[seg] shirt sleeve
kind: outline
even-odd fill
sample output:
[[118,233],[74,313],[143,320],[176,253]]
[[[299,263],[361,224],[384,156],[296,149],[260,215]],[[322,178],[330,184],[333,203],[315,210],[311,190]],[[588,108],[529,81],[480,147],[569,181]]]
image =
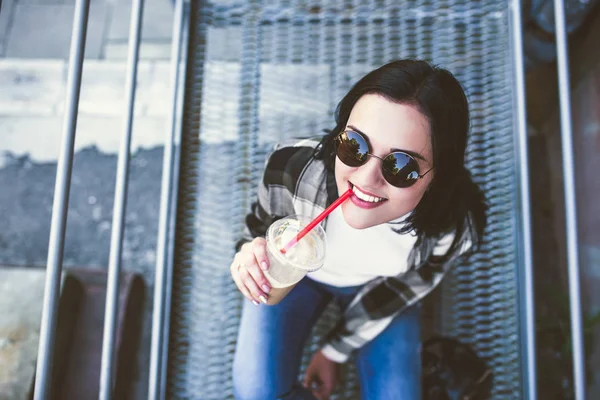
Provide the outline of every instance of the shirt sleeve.
[[472,242],[468,239],[461,241],[460,247],[451,256],[446,254],[453,240],[453,236],[449,238],[445,237],[438,241],[427,261],[417,268],[395,277],[380,277],[366,284],[348,306],[344,312],[340,321],[324,340],[322,351],[325,357],[338,363],[345,363],[352,352],[360,348],[373,339],[387,327],[397,315],[420,301],[436,287],[458,258],[469,250]]
[[[264,237],[270,225],[278,219],[288,215],[294,214],[293,197],[297,181],[297,172],[302,170],[305,160],[299,151],[306,148],[276,144],[271,152],[266,158],[261,179],[258,185],[256,199],[251,206],[251,211],[246,215],[244,231],[235,246],[236,252],[245,243],[257,237]],[[310,149],[308,154],[312,154],[312,149]]]
[[244,230],[242,236],[238,241],[235,248],[238,252],[242,245],[253,240],[255,237],[264,237],[268,228],[273,221],[268,206],[268,201],[264,201],[264,199],[268,199],[269,193],[268,186],[261,184],[258,189],[258,193],[257,200],[252,204],[250,213],[246,217]]
[[267,169],[269,165],[269,161],[278,147],[275,147],[275,150],[267,156],[265,163],[265,167],[259,184],[257,190],[257,197],[251,206],[251,210],[246,216],[244,229],[241,237],[237,242],[235,248],[236,252],[240,250],[241,246],[257,237],[264,237],[269,227],[275,219],[271,205],[269,183],[267,178],[268,174]]

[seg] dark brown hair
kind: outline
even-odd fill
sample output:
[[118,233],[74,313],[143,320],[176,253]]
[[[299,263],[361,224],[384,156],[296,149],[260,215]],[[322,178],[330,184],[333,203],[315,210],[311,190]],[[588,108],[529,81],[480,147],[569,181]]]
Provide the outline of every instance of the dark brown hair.
[[316,157],[323,160],[331,171],[335,161],[334,140],[345,128],[352,109],[358,100],[366,94],[378,94],[393,102],[415,106],[428,120],[430,124],[433,155],[434,177],[420,202],[407,220],[407,224],[400,232],[414,230],[420,236],[439,237],[454,230],[459,238],[466,228],[465,221],[471,221],[474,225],[477,237],[473,238],[476,246],[485,230],[487,208],[484,195],[465,166],[465,154],[470,123],[468,103],[464,90],[456,78],[447,70],[420,60],[397,60],[384,65],[372,71],[358,81],[338,104],[335,114],[336,127],[323,138]]

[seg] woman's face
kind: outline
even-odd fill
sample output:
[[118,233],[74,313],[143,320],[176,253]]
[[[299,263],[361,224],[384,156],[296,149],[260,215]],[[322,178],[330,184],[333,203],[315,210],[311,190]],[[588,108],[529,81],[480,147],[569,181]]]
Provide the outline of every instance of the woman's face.
[[[361,133],[369,140],[372,154],[384,158],[393,149],[421,155],[415,159],[419,165],[419,174],[423,174],[433,166],[430,132],[430,125],[426,117],[417,110],[414,106],[394,103],[377,94],[366,94],[357,101],[350,114],[346,128]],[[350,167],[342,162],[336,156],[335,167],[335,176],[339,194],[343,193],[351,187],[356,194],[356,190],[384,200],[370,203],[362,202],[355,194],[341,205],[345,220],[349,225],[357,229],[363,229],[394,220],[412,211],[418,204],[433,178],[435,170],[431,171],[408,188],[398,188],[389,184],[382,175],[382,161],[374,157],[368,157],[366,164],[358,167]]]

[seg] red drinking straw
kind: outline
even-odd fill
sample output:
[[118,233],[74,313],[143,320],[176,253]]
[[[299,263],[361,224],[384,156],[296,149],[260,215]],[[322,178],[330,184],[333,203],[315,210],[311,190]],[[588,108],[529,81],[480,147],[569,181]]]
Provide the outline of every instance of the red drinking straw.
[[312,221],[302,230],[288,243],[279,251],[284,254],[317,225],[326,217],[336,208],[353,194],[352,189],[349,189],[337,199],[328,207]]

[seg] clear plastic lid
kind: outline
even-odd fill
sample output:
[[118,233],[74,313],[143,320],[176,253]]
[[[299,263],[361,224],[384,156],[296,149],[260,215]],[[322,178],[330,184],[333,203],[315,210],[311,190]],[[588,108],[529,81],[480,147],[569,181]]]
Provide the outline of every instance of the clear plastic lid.
[[274,255],[278,260],[295,268],[310,272],[318,269],[324,264],[326,245],[326,236],[323,228],[319,225],[314,228],[295,245],[284,254],[280,250],[301,231],[311,220],[310,218],[297,215],[293,215],[281,219],[273,223],[269,228],[267,232],[267,243],[270,253]]

